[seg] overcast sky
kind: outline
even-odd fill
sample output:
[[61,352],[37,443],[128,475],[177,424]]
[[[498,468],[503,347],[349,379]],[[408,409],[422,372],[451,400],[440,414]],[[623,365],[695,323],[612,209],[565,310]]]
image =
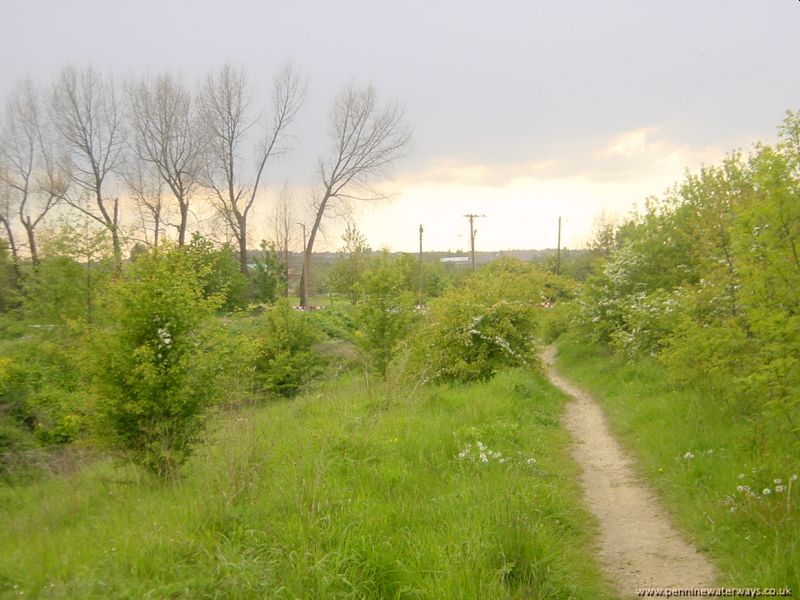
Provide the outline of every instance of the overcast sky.
[[[623,215],[649,195],[659,195],[687,169],[717,160],[734,148],[748,148],[755,140],[772,141],[787,109],[800,109],[800,4],[797,0],[545,1],[325,1],[96,0],[0,0],[5,28],[0,40],[0,92],[4,97],[25,72],[44,83],[68,61],[78,65],[91,64],[122,79],[130,74],[171,70],[195,79],[229,60],[242,65],[263,89],[281,65],[289,60],[309,78],[309,96],[297,123],[298,144],[293,154],[270,168],[269,183],[277,188],[287,179],[301,191],[312,182],[317,156],[325,151],[328,106],[347,82],[372,83],[381,97],[404,103],[414,136],[410,154],[398,162],[394,179],[381,187],[398,195],[391,202],[359,208],[354,218],[373,246],[412,251],[416,247],[419,223],[425,226],[427,247],[457,250],[468,246],[467,211],[487,215],[478,222],[478,249],[554,247],[557,216],[564,216],[564,242],[573,247],[585,241],[593,219],[603,211]],[[319,249],[338,247],[337,225],[332,223]],[[257,213],[263,223],[269,210],[264,202]]]

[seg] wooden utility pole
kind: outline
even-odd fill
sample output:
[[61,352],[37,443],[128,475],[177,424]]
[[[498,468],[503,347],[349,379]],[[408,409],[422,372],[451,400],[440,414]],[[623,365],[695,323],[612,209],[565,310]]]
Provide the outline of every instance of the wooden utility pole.
[[310,275],[309,270],[308,254],[306,251],[306,224],[297,222],[297,224],[302,228],[303,236],[303,270],[301,278],[301,292],[300,305],[302,308],[306,308],[308,304],[308,280]]
[[423,227],[420,223],[419,230],[419,306],[422,307],[424,300],[423,296],[424,292],[424,284],[423,261]]
[[464,217],[469,219],[470,229],[470,237],[471,259],[471,265],[473,273],[476,269],[475,252],[475,235],[477,234],[477,230],[474,229],[474,219],[479,218],[485,217],[485,215],[467,214]]
[[557,254],[556,259],[556,274],[560,276],[560,270],[561,248],[561,223],[562,219],[559,215],[558,220]]

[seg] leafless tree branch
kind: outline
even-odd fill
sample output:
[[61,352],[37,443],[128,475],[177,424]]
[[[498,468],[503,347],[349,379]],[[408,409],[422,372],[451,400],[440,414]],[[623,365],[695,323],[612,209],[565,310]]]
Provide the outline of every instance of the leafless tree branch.
[[[388,174],[392,163],[405,153],[410,137],[410,132],[406,125],[403,109],[396,103],[380,105],[373,87],[359,88],[352,85],[346,88],[335,101],[330,116],[331,122],[329,132],[332,144],[329,156],[318,163],[318,173],[322,184],[320,196],[315,200],[316,215],[305,250],[306,256],[305,265],[309,264],[316,236],[326,212],[334,209],[335,200],[359,200],[376,199],[386,196],[370,188],[367,183],[374,177]],[[301,306],[307,306],[305,294],[301,292]],[[365,195],[353,190],[367,191]],[[301,285],[302,291],[307,286]]]

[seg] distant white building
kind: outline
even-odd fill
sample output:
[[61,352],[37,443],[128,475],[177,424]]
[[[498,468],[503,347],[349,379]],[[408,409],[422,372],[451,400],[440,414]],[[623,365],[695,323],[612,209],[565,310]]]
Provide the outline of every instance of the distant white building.
[[440,263],[459,264],[468,264],[470,261],[469,257],[444,257],[440,259]]

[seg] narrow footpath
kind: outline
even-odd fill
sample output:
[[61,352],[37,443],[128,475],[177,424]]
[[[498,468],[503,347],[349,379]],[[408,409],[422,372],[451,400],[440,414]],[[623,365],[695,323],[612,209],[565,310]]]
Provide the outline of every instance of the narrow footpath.
[[560,375],[554,368],[555,349],[549,346],[543,355],[548,376],[552,383],[572,398],[565,410],[564,425],[574,438],[573,456],[581,468],[585,501],[599,523],[599,538],[597,548],[599,562],[623,597],[635,597],[636,588],[680,588],[713,587],[715,578],[714,568],[705,557],[685,541],[680,533],[672,526],[666,512],[653,492],[637,478],[633,462],[623,451],[608,429],[602,410],[592,398]]

